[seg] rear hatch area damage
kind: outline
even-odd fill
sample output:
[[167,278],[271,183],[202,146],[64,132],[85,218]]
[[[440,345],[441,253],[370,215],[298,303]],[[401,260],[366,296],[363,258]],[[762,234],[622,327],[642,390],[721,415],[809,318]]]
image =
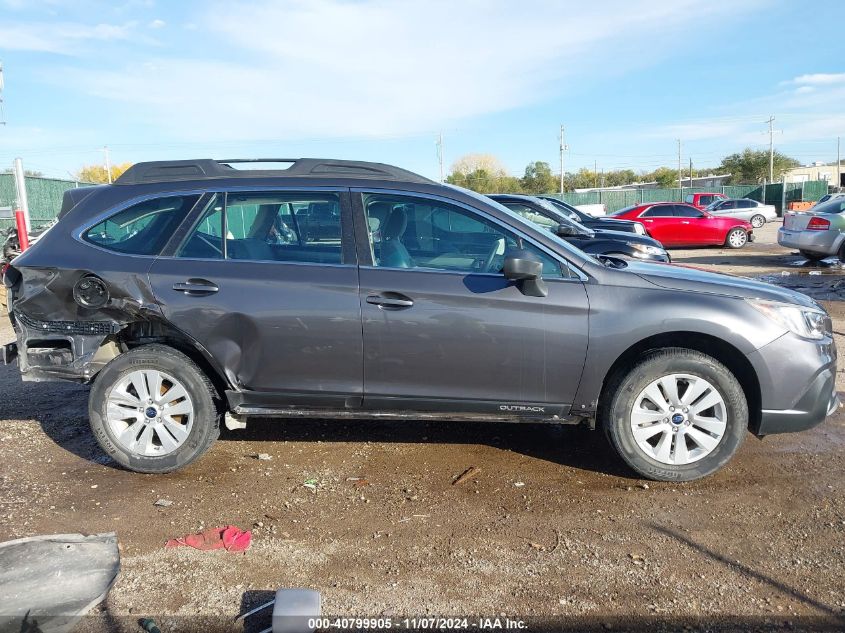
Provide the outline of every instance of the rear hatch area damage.
[[[3,360],[7,365],[17,360],[23,381],[68,380],[78,382],[89,382],[105,364],[121,352],[119,333],[131,324],[150,322],[160,317],[160,312],[141,274],[120,274],[115,278],[103,279],[90,271],[11,266],[6,272],[3,281],[8,289],[9,315],[18,341],[3,346]],[[80,287],[104,291],[95,296],[97,305],[91,301],[92,297],[79,292]]]

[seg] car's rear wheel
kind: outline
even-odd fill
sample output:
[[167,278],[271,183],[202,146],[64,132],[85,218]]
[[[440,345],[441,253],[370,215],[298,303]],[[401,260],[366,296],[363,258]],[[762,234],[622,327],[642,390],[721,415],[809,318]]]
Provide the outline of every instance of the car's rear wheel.
[[205,452],[218,437],[220,415],[215,402],[215,390],[208,378],[192,360],[177,350],[163,345],[154,344],[140,347],[119,356],[110,362],[96,377],[89,398],[89,411],[91,427],[99,444],[118,463],[131,470],[147,473],[161,473],[173,471],[192,462]]
[[753,216],[750,220],[751,225],[755,228],[761,228],[766,222],[766,218],[762,215],[758,214]]
[[748,240],[748,234],[743,228],[734,228],[728,232],[725,242],[725,245],[730,248],[737,249],[744,247]]
[[680,348],[668,348],[648,353],[627,372],[619,372],[607,385],[598,417],[612,445],[625,462],[638,473],[648,478],[667,481],[689,481],[711,474],[723,466],[736,452],[744,439],[748,424],[748,408],[744,393],[736,378],[723,364],[701,352]]
[[829,256],[825,254],[804,251],[804,250],[799,251],[802,256],[808,260],[813,261],[819,261]]

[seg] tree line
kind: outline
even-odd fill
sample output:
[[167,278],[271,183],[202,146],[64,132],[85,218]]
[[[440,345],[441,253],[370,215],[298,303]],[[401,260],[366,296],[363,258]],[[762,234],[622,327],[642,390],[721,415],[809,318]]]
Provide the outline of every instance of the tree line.
[[[560,173],[554,173],[548,162],[532,161],[526,167],[522,178],[508,174],[502,162],[492,154],[468,154],[455,161],[445,182],[483,193],[515,193],[538,194],[556,193],[560,191]],[[565,191],[602,187],[611,187],[644,182],[656,182],[659,188],[672,188],[678,185],[678,170],[664,166],[649,172],[626,169],[600,172],[585,168],[564,174],[563,185]],[[692,170],[693,177],[730,174],[726,184],[758,184],[769,176],[769,151],[748,149],[724,157],[719,166]],[[774,155],[774,179],[779,179],[788,169],[799,166],[800,162],[776,151]],[[682,169],[682,177],[686,179],[690,176],[689,169]]]

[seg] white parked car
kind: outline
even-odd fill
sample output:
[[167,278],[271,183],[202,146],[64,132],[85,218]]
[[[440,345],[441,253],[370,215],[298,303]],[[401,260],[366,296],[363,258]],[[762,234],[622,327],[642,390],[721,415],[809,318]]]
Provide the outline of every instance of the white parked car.
[[777,218],[776,208],[772,205],[767,205],[751,199],[744,198],[742,199],[730,199],[718,200],[706,207],[706,211],[714,215],[721,216],[727,216],[747,221],[751,223],[754,228],[760,228],[767,222]]

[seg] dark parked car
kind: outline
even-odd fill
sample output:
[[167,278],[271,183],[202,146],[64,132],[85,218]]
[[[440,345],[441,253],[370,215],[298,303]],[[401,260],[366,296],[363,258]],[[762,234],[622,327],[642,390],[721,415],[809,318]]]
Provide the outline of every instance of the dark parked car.
[[565,202],[549,196],[537,196],[539,199],[547,201],[553,205],[562,215],[588,228],[637,233],[641,235],[647,234],[643,224],[639,222],[621,219],[610,216],[592,216],[584,212]]
[[670,262],[669,255],[659,242],[649,237],[628,232],[619,232],[607,229],[590,229],[571,219],[560,211],[549,201],[533,196],[510,194],[492,194],[488,196],[524,218],[554,233],[585,252],[594,255],[606,255],[632,257],[649,261]]
[[[0,348],[7,363],[17,358],[24,381],[69,380],[90,383],[89,416],[95,438],[114,460],[132,470],[161,474],[187,465],[205,452],[218,436],[220,426],[241,427],[249,416],[501,420],[579,423],[602,428],[621,457],[641,475],[662,480],[690,480],[714,472],[736,452],[748,430],[757,435],[803,430],[821,422],[836,408],[836,353],[827,312],[805,295],[763,283],[681,267],[615,258],[594,258],[485,196],[439,184],[399,168],[371,163],[300,158],[286,169],[250,171],[212,160],[138,163],[112,184],[69,191],[57,224],[7,268],[4,278],[17,340]],[[337,230],[312,237],[303,231],[308,214],[326,204],[338,205]]]

